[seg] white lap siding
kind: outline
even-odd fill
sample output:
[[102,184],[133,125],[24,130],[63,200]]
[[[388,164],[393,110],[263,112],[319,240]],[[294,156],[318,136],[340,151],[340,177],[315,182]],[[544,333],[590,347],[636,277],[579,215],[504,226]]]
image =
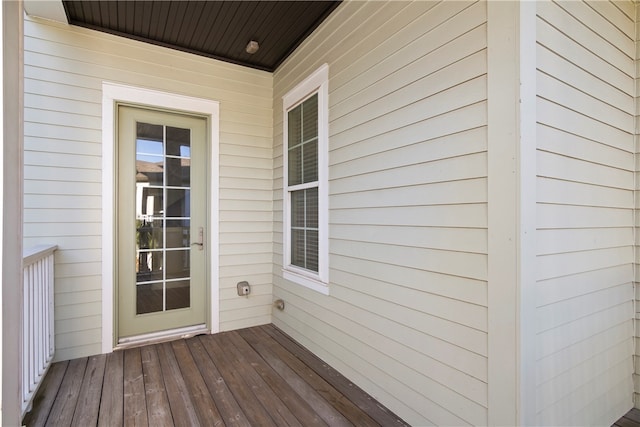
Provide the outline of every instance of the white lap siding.
[[537,182],[536,389],[536,425],[610,425],[632,405],[633,340],[634,220],[634,107],[635,7],[627,2],[537,2]]

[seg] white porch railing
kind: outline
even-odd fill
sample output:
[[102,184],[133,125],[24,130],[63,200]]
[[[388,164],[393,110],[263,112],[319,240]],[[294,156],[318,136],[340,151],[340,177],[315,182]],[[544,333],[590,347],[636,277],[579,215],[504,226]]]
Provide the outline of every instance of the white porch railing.
[[29,407],[32,399],[40,384],[53,358],[55,349],[54,340],[54,253],[58,246],[53,245],[49,246],[39,246],[24,251],[23,258],[24,279],[23,300],[22,347],[22,382],[21,387],[22,409],[23,416]]

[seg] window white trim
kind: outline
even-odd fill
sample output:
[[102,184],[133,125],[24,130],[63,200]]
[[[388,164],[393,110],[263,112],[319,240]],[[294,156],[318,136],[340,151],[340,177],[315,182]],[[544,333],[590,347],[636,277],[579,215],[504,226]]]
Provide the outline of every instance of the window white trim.
[[[114,208],[117,204],[115,189],[115,122],[117,101],[162,108],[174,111],[178,110],[201,114],[209,117],[209,131],[211,140],[210,157],[209,235],[207,241],[218,242],[219,225],[219,102],[114,83],[103,82],[102,89],[102,243],[102,353],[109,353],[113,351],[115,343],[114,313],[115,259],[114,245],[115,239],[115,213]],[[209,249],[210,253],[210,308],[210,327],[212,333],[219,332],[219,245],[211,245]]]
[[[324,294],[329,295],[328,240],[328,84],[329,68],[327,64],[323,64],[308,77],[288,92],[283,98],[283,226],[283,277],[286,279]],[[291,265],[291,238],[290,217],[291,213],[290,192],[293,187],[288,187],[288,151],[287,147],[288,135],[288,112],[316,93],[318,94],[318,274],[313,272]]]

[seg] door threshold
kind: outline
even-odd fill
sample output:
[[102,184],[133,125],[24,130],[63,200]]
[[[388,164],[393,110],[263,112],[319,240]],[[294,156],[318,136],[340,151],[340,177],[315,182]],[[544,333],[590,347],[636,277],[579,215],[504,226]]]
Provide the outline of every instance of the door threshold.
[[118,340],[118,344],[114,348],[114,350],[118,350],[146,345],[187,338],[202,334],[209,334],[210,332],[205,323],[186,327],[156,332],[134,336],[122,338]]

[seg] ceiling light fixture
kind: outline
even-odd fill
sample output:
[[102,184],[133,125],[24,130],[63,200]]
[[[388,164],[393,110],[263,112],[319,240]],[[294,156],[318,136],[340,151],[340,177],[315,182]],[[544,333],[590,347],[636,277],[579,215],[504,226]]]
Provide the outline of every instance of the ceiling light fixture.
[[250,40],[245,49],[248,54],[254,54],[258,51],[259,47],[259,43],[257,41],[253,40]]

